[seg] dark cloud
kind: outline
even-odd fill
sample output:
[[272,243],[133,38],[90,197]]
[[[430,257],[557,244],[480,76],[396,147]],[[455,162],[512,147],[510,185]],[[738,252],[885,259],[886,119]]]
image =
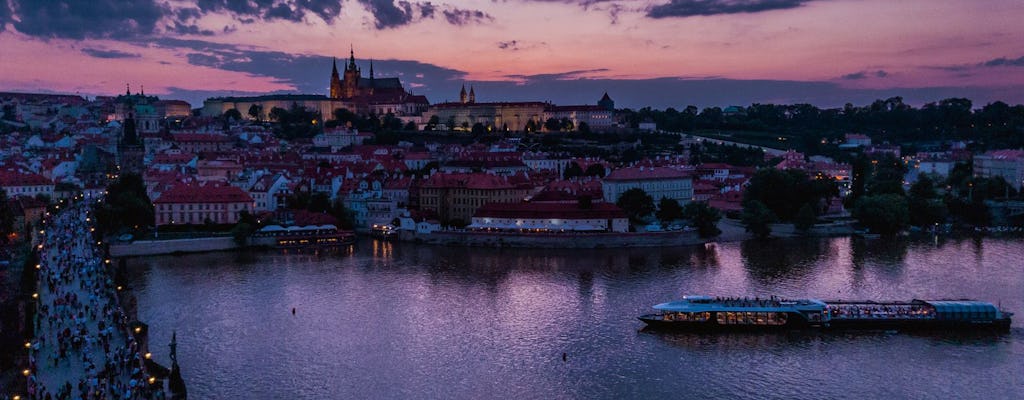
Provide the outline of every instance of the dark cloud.
[[518,45],[517,47],[518,42],[516,40],[512,40],[510,41],[506,41],[498,42],[498,48],[504,50],[513,50],[511,51],[519,50]]
[[990,60],[983,63],[980,65],[987,67],[1012,66],[1010,67],[1024,67],[1024,56],[1014,59],[1009,59],[1002,57]]
[[848,74],[841,76],[841,79],[850,80],[858,80],[865,79],[866,77],[866,72],[862,71],[854,73]]
[[435,14],[436,8],[431,2],[425,2],[419,4],[421,16],[420,17],[425,19],[428,18],[433,18]]
[[[154,0],[52,0],[48,1],[30,0],[9,0],[14,10],[6,16],[7,22],[11,22],[16,30],[27,35],[48,38],[63,38],[72,39],[101,38],[120,39],[150,34],[154,32],[160,19],[169,11],[165,5]],[[4,17],[0,10],[0,24]]]
[[454,7],[443,11],[443,15],[448,22],[453,25],[461,26],[473,23],[481,23],[494,20],[494,18],[485,12],[478,10],[473,10],[454,8]]
[[669,0],[669,2],[651,7],[648,11],[647,16],[653,18],[685,17],[696,16],[705,16],[722,14],[753,13],[766,11],[796,8],[814,0]]
[[366,7],[375,18],[375,27],[378,29],[385,29],[399,27],[410,23],[414,16],[412,4],[406,1],[380,0],[357,0]]
[[860,80],[865,79],[870,77],[883,78],[887,77],[889,75],[886,71],[882,70],[878,70],[874,71],[861,71],[844,75],[840,77],[840,79],[849,80]]
[[600,68],[598,69],[578,70],[555,73],[528,75],[506,75],[506,78],[512,79],[518,81],[543,81],[566,80],[584,79],[581,76],[585,74],[606,72],[610,71],[605,68]]
[[197,5],[203,13],[218,12],[228,12],[235,15],[243,23],[251,23],[258,19],[269,20],[279,19],[296,22],[302,21],[307,15],[314,14],[330,24],[341,14],[342,0],[198,0]]
[[295,22],[301,22],[304,16],[304,14],[296,10],[294,10],[286,4],[282,3],[271,8],[264,13],[264,18],[269,20],[276,19],[280,19]]
[[90,48],[82,48],[81,52],[95,58],[115,59],[120,58],[138,58],[142,56],[137,53],[132,53],[115,50],[109,50]]
[[201,29],[197,25],[193,24],[184,24],[180,22],[175,22],[171,25],[166,26],[166,31],[172,33],[183,35],[190,35],[211,36],[215,34],[212,30]]

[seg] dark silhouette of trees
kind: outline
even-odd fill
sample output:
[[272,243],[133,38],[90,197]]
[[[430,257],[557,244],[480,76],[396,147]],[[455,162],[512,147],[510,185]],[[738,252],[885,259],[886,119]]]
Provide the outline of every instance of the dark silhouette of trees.
[[886,235],[894,235],[904,228],[909,221],[909,215],[906,197],[892,193],[867,196],[858,199],[852,213],[860,224],[868,228],[871,232]]
[[234,120],[236,121],[241,120],[242,116],[240,112],[236,109],[232,108],[233,109],[226,110],[223,115],[223,117],[227,120]]
[[636,223],[640,223],[655,210],[654,202],[651,196],[647,194],[644,190],[638,188],[634,188],[628,190],[621,195],[615,204],[625,211],[631,222]]
[[0,236],[1,234],[3,243],[7,243],[9,235],[13,232],[14,212],[10,204],[10,200],[7,195],[6,190],[0,188]]
[[657,211],[655,212],[655,216],[664,223],[683,218],[683,210],[678,201],[664,197],[659,202]]
[[154,225],[154,208],[148,196],[141,177],[134,174],[122,174],[120,178],[109,185],[106,189],[107,193],[103,201],[95,204],[94,209],[97,229],[101,235],[107,235],[143,229]]
[[838,197],[838,189],[834,181],[827,179],[811,179],[802,171],[790,169],[786,170],[779,170],[772,168],[765,168],[756,172],[750,181],[749,185],[744,193],[744,202],[757,201],[768,208],[781,221],[791,221],[799,209],[805,205],[809,205],[815,210],[819,209],[819,204],[830,198]]
[[777,221],[777,216],[762,202],[758,200],[749,200],[744,202],[743,209],[741,215],[741,221],[745,227],[747,232],[752,233],[756,238],[761,239],[767,238],[771,233],[771,224]]
[[718,221],[722,218],[720,212],[716,209],[703,202],[689,202],[683,209],[683,217],[691,221],[691,224],[696,227],[699,236],[703,238],[708,238],[717,236],[722,232],[717,226]]

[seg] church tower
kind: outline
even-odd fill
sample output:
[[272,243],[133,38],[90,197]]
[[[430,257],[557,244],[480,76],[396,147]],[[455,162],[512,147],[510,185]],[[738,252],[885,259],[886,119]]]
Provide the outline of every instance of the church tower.
[[468,98],[468,102],[471,103],[471,104],[476,102],[475,93],[473,86],[471,84],[471,88],[469,92]]
[[355,97],[360,94],[359,91],[359,83],[361,76],[361,70],[355,65],[354,52],[350,47],[350,57],[349,62],[345,69],[342,85],[342,97],[347,98]]
[[121,174],[129,173],[138,175],[141,177],[144,171],[144,166],[143,161],[145,153],[144,145],[138,136],[135,119],[133,114],[129,113],[127,117],[123,122],[123,132],[117,146],[117,159]]
[[336,63],[336,57],[332,63],[332,72],[330,80],[330,98],[337,99],[342,97],[342,86]]
[[368,87],[369,92],[368,94],[372,96],[374,93],[375,83],[374,76],[373,63],[373,59],[371,58],[369,62],[370,69],[369,72],[369,89]]
[[462,88],[461,88],[459,96],[460,102],[462,104],[466,104],[467,102],[467,93],[463,84]]

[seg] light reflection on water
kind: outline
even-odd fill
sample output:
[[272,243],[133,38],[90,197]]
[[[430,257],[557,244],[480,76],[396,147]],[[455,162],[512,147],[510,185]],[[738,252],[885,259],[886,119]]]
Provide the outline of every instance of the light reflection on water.
[[[558,250],[463,249],[361,241],[355,248],[311,253],[200,254],[131,260],[142,319],[150,324],[155,359],[167,363],[166,347],[172,330],[178,330],[179,360],[194,398],[653,398],[1010,398],[1024,392],[1024,265],[1024,242],[1000,239],[906,242],[838,238],[817,240],[729,243],[678,249]],[[835,335],[687,335],[644,332],[636,318],[654,304],[687,294],[882,299],[972,297],[992,301],[1019,312],[1012,334],[998,337],[935,337],[872,332]]]

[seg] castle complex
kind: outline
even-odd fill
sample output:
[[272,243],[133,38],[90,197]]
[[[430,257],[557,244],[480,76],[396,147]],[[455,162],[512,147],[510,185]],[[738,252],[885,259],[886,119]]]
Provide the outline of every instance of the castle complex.
[[288,109],[293,104],[318,112],[326,118],[333,118],[333,110],[340,108],[348,109],[358,114],[385,115],[389,113],[399,117],[419,115],[428,109],[429,103],[425,96],[409,94],[404,88],[398,77],[376,78],[371,60],[368,77],[363,77],[361,69],[355,62],[354,51],[350,50],[350,57],[344,67],[344,71],[339,73],[336,61],[333,63],[329,86],[329,96],[317,95],[299,95],[289,94],[248,97],[223,97],[207,99],[204,103],[203,114],[209,116],[221,115],[229,109],[237,109],[244,117],[248,117],[247,112],[254,105],[263,113],[262,119],[268,119],[269,113],[274,107]]

